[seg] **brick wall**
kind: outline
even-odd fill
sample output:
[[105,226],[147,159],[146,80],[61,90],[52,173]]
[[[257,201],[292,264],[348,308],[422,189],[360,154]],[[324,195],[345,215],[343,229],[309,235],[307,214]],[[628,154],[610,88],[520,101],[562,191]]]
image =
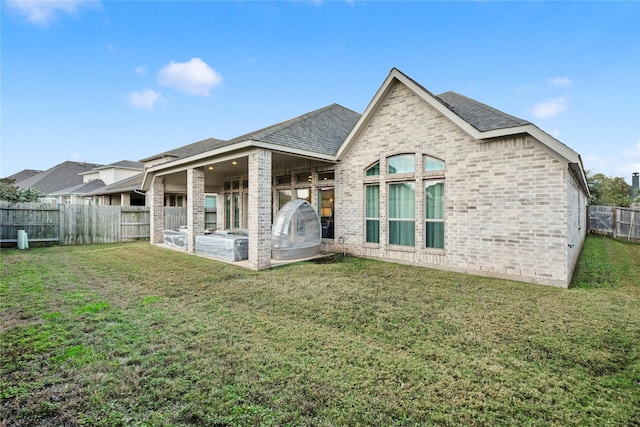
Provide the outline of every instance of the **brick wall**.
[[251,268],[257,270],[269,268],[271,264],[271,225],[272,179],[272,156],[270,151],[260,149],[249,155],[249,210],[248,215],[249,247],[248,260]]
[[195,242],[196,236],[203,235],[205,227],[205,174],[203,168],[189,168],[187,171],[187,223],[188,249],[190,253],[195,253]]
[[163,233],[164,229],[164,183],[162,177],[155,177],[150,189],[147,193],[146,202],[150,208],[151,228],[150,233],[151,231],[150,239],[151,243],[164,243],[164,237]]
[[[544,148],[542,144],[527,135],[489,141],[477,141],[456,126],[400,82],[396,84],[336,171],[336,238],[344,236],[346,250],[353,254],[429,266],[564,287],[568,286],[570,271],[567,252],[569,211],[567,196],[567,166]],[[403,177],[416,183],[416,247],[395,247],[387,244],[386,202],[388,177],[385,173],[387,156],[405,153],[416,154],[416,173]],[[423,172],[422,161],[424,154],[446,161],[445,179],[446,197],[445,250],[424,248],[423,194],[424,180],[430,178],[430,173]],[[380,244],[365,244],[364,229],[364,170],[379,160],[381,168],[380,187],[381,215]]]

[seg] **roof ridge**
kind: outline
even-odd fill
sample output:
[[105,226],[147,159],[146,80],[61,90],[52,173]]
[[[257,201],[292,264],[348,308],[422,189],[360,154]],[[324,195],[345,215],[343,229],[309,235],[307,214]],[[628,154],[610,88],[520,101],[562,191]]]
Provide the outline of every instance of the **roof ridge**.
[[346,108],[336,103],[333,103],[317,109],[283,121],[257,130],[253,131],[232,139],[231,141],[237,141],[245,139],[253,139],[251,138],[246,138],[254,135],[261,134],[259,139],[265,139],[280,131],[296,124],[302,121],[313,117],[335,106]]

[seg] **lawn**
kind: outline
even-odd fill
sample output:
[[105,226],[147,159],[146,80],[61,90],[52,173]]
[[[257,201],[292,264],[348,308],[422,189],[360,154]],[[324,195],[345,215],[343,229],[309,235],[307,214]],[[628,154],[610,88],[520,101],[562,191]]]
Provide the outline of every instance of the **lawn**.
[[297,425],[312,426],[353,425],[466,425],[640,426],[640,245],[599,237],[588,237],[572,288],[567,290],[334,255],[323,262],[306,262],[258,272],[141,243],[2,251],[0,295],[0,425],[16,426],[223,425]]

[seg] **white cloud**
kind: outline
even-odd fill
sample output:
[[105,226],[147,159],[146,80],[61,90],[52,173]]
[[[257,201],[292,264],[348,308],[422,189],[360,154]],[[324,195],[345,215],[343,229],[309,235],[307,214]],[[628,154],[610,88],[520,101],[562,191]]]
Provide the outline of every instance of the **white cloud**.
[[532,111],[533,115],[538,118],[549,118],[554,116],[567,109],[567,103],[565,97],[560,97],[547,101],[534,104]]
[[149,89],[139,92],[134,92],[130,93],[128,99],[130,104],[136,108],[147,109],[154,109],[155,103],[162,99],[161,94]]
[[135,68],[135,71],[137,75],[142,76],[146,75],[146,67],[144,66],[140,66]]
[[90,6],[95,6],[99,4],[99,0],[41,0],[37,1],[27,0],[9,0],[8,5],[15,11],[26,18],[28,22],[38,25],[47,26],[52,22],[59,18],[60,14],[73,15],[77,14],[80,9]]
[[623,147],[619,153],[597,154],[589,154],[583,158],[585,168],[590,170],[594,173],[602,173],[607,176],[624,178],[629,183],[631,183],[631,177],[633,172],[640,172],[640,142],[632,147],[627,146]]
[[173,87],[184,93],[197,96],[208,96],[210,91],[222,83],[222,76],[199,58],[196,57],[186,62],[176,62],[172,61],[158,72],[158,81],[160,85]]
[[551,78],[547,79],[547,83],[548,83],[553,86],[558,87],[568,88],[573,86],[573,82],[570,78],[566,77],[553,77],[555,78]]

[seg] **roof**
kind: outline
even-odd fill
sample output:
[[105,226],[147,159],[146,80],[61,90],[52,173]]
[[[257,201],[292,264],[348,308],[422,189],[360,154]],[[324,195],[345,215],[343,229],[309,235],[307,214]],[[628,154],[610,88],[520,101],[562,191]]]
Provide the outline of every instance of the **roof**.
[[138,174],[115,182],[97,189],[87,194],[88,195],[98,195],[111,194],[133,192],[140,189],[143,180],[144,172]]
[[83,183],[83,179],[80,173],[88,172],[95,168],[102,166],[102,165],[83,162],[66,161],[47,170],[15,183],[15,185],[21,188],[34,188],[39,190],[46,194],[51,194]]
[[57,191],[48,194],[54,196],[75,194],[78,195],[85,195],[97,189],[105,186],[105,183],[101,180],[97,179],[88,182],[79,184],[74,186]]
[[6,177],[5,179],[12,179],[16,181],[14,182],[19,182],[27,179],[44,171],[38,170],[26,169]]
[[360,114],[334,103],[330,105],[294,118],[238,137],[228,141],[228,145],[247,140],[264,142],[290,148],[328,155],[335,155],[349,133],[360,117]]
[[183,146],[176,148],[142,159],[141,162],[145,162],[161,158],[172,157],[176,159],[186,157],[215,149],[225,145],[225,141],[214,138],[209,138],[204,140],[199,141]]
[[453,92],[446,92],[438,96],[430,92],[421,85],[397,69],[393,68],[366,108],[362,116],[345,140],[337,155],[338,160],[343,158],[373,118],[380,107],[397,83],[403,84],[465,132],[478,141],[524,134],[528,134],[537,140],[545,147],[568,163],[584,191],[588,194],[588,188],[580,155],[564,144],[528,121],[512,116],[494,108]]
[[99,170],[115,168],[136,169],[144,170],[144,163],[136,161],[126,160],[122,160],[117,162],[95,168],[95,170]]
[[454,113],[479,131],[488,131],[498,129],[502,129],[530,124],[527,120],[521,119],[469,98],[452,91],[448,91],[435,97]]

